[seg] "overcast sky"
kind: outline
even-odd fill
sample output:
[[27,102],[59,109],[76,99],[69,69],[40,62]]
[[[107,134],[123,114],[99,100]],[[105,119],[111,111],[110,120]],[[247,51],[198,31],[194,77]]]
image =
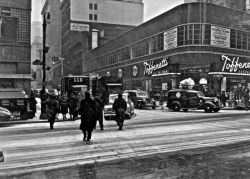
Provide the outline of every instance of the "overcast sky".
[[[185,1],[183,0],[143,0],[144,4],[144,21],[148,21],[148,20],[157,16],[178,5],[183,3]],[[41,21],[41,15],[42,1],[45,1],[43,0],[32,0],[32,21]]]

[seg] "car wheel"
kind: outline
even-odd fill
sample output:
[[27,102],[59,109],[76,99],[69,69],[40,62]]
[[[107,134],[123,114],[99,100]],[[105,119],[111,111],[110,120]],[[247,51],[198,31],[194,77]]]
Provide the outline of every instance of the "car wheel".
[[173,104],[173,110],[176,111],[180,111],[180,106],[177,104]]
[[139,105],[137,105],[140,110],[141,108],[142,110],[143,106],[141,102],[139,103],[137,104]]
[[183,109],[184,112],[188,112],[188,109]]
[[213,109],[212,108],[210,105],[206,105],[204,108],[204,111],[208,113],[211,113]]
[[213,112],[219,112],[221,110],[217,108],[213,110],[215,111]]

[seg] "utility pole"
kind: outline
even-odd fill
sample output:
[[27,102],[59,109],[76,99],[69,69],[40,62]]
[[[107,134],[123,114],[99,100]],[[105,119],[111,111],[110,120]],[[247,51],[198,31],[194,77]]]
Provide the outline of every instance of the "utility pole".
[[48,52],[49,48],[50,47],[46,46],[46,28],[48,23],[50,23],[50,13],[48,12],[43,14],[43,25],[42,23],[43,31],[43,46],[42,63],[42,69],[43,73],[42,84],[42,89],[40,93],[41,101],[41,112],[40,119],[45,119],[47,118],[46,109],[46,105],[45,103],[47,99],[46,98],[46,66],[46,53]]

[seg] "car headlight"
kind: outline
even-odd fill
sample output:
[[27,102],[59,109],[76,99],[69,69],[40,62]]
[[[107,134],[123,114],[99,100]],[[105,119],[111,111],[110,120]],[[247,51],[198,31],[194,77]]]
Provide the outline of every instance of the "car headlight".
[[216,98],[215,97],[214,102],[219,102],[219,100],[220,99]]

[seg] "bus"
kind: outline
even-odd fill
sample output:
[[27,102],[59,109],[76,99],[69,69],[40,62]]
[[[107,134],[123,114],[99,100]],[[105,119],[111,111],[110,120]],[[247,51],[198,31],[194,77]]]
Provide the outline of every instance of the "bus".
[[82,94],[86,91],[89,90],[89,76],[87,75],[73,75],[71,76],[66,76],[62,78],[61,83],[61,94],[65,94],[70,97],[71,93],[77,93],[81,92]]

